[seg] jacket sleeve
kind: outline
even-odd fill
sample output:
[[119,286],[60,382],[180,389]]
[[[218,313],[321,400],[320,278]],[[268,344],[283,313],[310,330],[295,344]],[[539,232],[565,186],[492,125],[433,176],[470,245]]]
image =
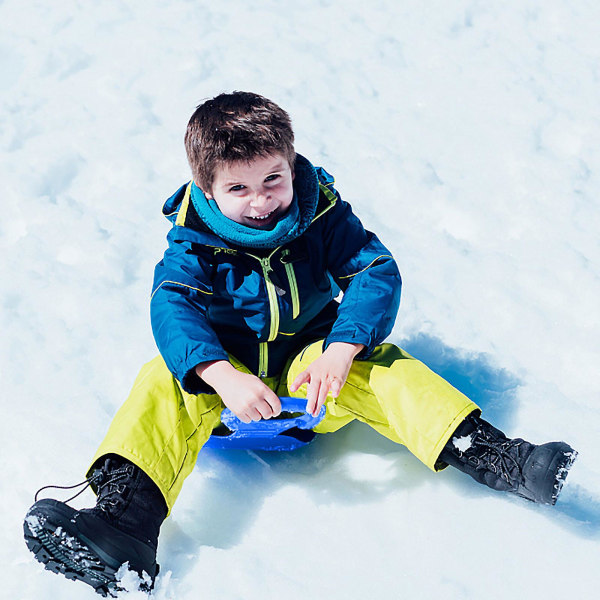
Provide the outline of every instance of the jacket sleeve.
[[200,363],[215,360],[228,360],[228,355],[220,343],[216,334],[208,322],[207,313],[213,292],[210,280],[210,265],[193,251],[193,244],[189,241],[173,239],[173,229],[168,236],[169,246],[162,260],[156,265],[151,303],[151,321],[154,337],[159,350],[169,369],[181,383],[184,390],[196,394],[214,391],[195,374],[195,367]]
[[365,230],[361,222],[353,213],[350,205],[342,200],[336,192],[338,198],[334,207],[325,214],[324,235],[327,252],[328,269],[335,281],[343,291],[343,297],[339,306],[336,320],[325,342],[325,348],[334,341],[340,341],[365,344],[365,348],[357,358],[366,358],[371,354],[375,346],[381,343],[392,331],[400,304],[401,278],[397,265],[390,252],[372,232]]

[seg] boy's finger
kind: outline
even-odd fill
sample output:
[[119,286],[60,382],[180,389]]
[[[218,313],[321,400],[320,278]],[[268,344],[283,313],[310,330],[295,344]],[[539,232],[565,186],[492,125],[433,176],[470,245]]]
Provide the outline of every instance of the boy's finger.
[[249,415],[251,421],[259,421],[263,418],[261,414],[257,408],[253,407],[248,410],[248,417]]
[[317,399],[318,389],[318,385],[313,383],[309,383],[307,393],[307,399],[306,412],[309,414],[313,414],[316,405]]
[[279,396],[273,392],[273,393],[268,395],[265,399],[271,408],[272,412],[272,416],[277,417],[281,412],[281,402]]
[[244,412],[239,414],[235,413],[236,415],[243,423],[248,424],[253,420]]
[[340,381],[336,378],[331,382],[330,386],[330,390],[332,397],[337,398],[341,390],[342,385]]
[[310,377],[309,373],[305,370],[298,375],[292,383],[289,388],[290,392],[295,392],[303,384],[309,381]]
[[256,406],[256,409],[259,413],[262,419],[270,419],[273,414],[273,410],[269,402],[265,400]]
[[322,383],[319,388],[318,396],[316,405],[313,413],[311,414],[315,417],[317,416],[326,399],[328,391],[328,387],[326,384]]

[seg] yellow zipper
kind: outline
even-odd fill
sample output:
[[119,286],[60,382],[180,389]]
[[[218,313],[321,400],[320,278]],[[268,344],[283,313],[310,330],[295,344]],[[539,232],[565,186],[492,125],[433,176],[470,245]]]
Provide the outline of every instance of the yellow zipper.
[[277,293],[274,285],[269,277],[269,272],[273,270],[270,264],[270,257],[272,254],[268,257],[259,259],[262,267],[267,290],[271,315],[271,319],[270,332],[267,341],[272,341],[276,339],[279,326],[279,312],[277,298]]
[[290,254],[290,250],[287,249],[282,252],[281,261],[284,264],[290,287],[290,290],[292,298],[292,312],[293,320],[297,318],[300,312],[299,292],[293,264],[285,260]]
[[268,343],[264,342],[259,344],[259,356],[258,371],[259,377],[263,378],[266,377],[268,370]]
[[295,275],[294,269],[292,263],[285,263],[285,267],[288,277],[290,285],[290,289],[292,296],[293,319],[297,318],[300,312],[299,292]]
[[278,334],[279,322],[279,312],[276,289],[269,276],[269,272],[273,270],[270,263],[270,259],[279,248],[276,248],[268,257],[262,258],[249,253],[245,253],[260,262],[262,269],[268,296],[271,320],[268,341],[259,343],[259,354],[258,371],[259,377],[264,378],[268,372],[268,342],[275,340]]

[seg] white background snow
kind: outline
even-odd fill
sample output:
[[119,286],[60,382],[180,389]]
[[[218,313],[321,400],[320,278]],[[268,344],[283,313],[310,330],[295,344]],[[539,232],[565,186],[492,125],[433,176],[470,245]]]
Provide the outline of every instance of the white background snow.
[[77,483],[141,365],[156,354],[149,323],[148,302],[153,270],[163,251],[168,227],[160,212],[164,199],[189,178],[182,140],[187,121],[197,103],[222,91],[252,90],[273,98],[291,113],[297,135],[297,150],[333,173],[343,197],[395,253],[404,279],[403,302],[391,340],[407,348],[483,405],[486,416],[511,434],[540,442],[564,438],[581,452],[559,503],[551,509],[483,489],[455,470],[433,475],[407,452],[358,423],[291,454],[204,451],[162,533],[158,556],[162,567],[156,599],[253,600],[327,598],[501,599],[592,598],[600,583],[600,409],[600,242],[600,4],[595,0],[425,1],[421,0],[167,1],[4,0],[0,5],[0,153],[1,161],[0,280],[1,474],[2,497],[0,559],[4,598],[31,600],[97,598],[91,589],[45,572],[28,552],[22,539],[22,519],[38,486]]

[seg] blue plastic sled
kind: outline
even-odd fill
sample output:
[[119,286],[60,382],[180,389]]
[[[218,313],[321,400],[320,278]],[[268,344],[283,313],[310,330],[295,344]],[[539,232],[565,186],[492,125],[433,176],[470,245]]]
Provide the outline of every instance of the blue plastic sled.
[[[217,449],[245,449],[275,451],[282,451],[293,450],[307,445],[317,435],[310,430],[321,422],[325,415],[326,410],[324,405],[316,418],[306,412],[306,398],[280,397],[283,417],[273,418],[247,424],[238,419],[228,408],[223,411],[221,417],[221,425],[214,430],[205,447]],[[289,412],[289,417],[283,414]]]

